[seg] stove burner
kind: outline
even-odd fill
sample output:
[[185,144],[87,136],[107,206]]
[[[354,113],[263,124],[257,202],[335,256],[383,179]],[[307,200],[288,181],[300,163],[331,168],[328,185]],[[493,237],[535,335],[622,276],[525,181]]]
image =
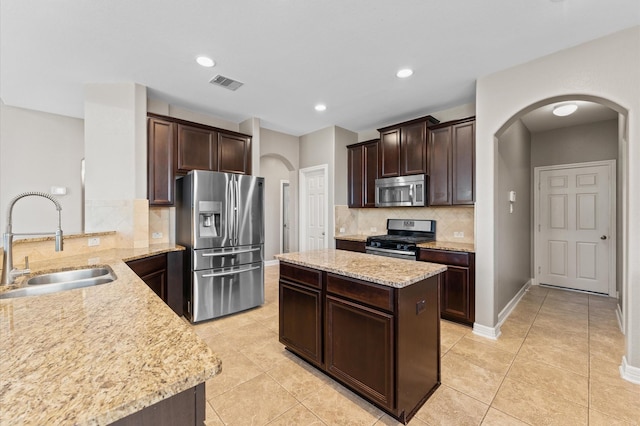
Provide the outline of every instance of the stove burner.
[[371,236],[367,238],[366,246],[372,248],[392,250],[417,253],[417,244],[433,241],[435,240],[435,221],[425,220],[410,220],[388,219],[387,224],[388,234],[383,235]]

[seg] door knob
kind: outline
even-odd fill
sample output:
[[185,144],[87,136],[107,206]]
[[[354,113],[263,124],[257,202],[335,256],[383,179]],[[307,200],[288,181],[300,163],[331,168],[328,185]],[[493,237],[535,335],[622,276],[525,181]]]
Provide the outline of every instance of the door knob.
[[325,234],[325,232],[322,232],[322,236],[326,235]]
[[606,240],[607,238],[607,236],[606,235],[602,235],[600,238],[602,239],[600,240]]

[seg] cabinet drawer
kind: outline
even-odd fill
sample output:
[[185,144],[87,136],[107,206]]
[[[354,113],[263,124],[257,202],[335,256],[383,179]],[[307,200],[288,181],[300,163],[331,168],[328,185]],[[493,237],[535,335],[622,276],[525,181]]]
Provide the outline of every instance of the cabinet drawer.
[[427,249],[419,249],[418,260],[423,261],[443,264],[468,267],[469,265],[469,253]]
[[280,263],[280,277],[299,283],[308,285],[317,288],[322,288],[322,271],[317,270],[287,263]]
[[343,250],[366,253],[366,243],[362,241],[358,241],[344,240],[336,239],[335,244],[336,242],[336,249]]
[[145,276],[161,271],[165,270],[167,266],[165,254],[162,254],[146,258],[130,261],[126,263],[137,275],[141,277]]
[[388,311],[393,313],[394,309],[393,288],[369,283],[329,273],[327,275],[327,292],[342,296],[346,298]]

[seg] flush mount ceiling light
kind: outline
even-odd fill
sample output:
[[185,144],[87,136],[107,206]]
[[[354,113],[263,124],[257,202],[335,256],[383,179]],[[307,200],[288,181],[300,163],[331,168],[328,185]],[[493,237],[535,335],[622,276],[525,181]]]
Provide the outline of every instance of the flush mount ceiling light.
[[211,58],[204,56],[199,56],[196,58],[196,62],[201,66],[209,68],[214,66],[216,64],[215,63]]
[[326,105],[322,104],[318,104],[314,107],[316,111],[321,112],[326,110],[327,109]]
[[412,75],[413,74],[413,70],[408,68],[403,68],[405,69],[400,69],[396,74],[397,77],[400,78],[406,78]]
[[577,104],[572,103],[568,103],[570,104],[564,104],[555,106],[553,109],[553,114],[557,116],[567,116],[573,114],[578,108]]

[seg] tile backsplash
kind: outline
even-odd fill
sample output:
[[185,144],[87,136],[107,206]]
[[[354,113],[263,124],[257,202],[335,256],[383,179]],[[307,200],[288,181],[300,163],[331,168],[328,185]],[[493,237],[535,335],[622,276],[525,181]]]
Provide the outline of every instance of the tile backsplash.
[[409,219],[430,219],[436,221],[436,239],[440,241],[467,243],[474,244],[474,207],[425,207],[385,208],[351,209],[344,205],[335,205],[335,235],[363,234],[368,235],[382,234],[386,233],[386,222],[388,218]]

